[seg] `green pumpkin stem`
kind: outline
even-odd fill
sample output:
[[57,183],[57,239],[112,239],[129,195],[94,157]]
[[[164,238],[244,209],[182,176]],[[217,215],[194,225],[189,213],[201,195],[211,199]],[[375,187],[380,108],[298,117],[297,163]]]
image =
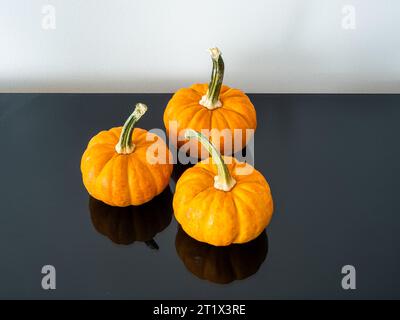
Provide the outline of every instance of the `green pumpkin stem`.
[[119,154],[129,154],[133,152],[135,147],[132,141],[132,134],[135,126],[139,119],[144,115],[147,110],[147,106],[142,103],[137,103],[133,112],[126,121],[124,125],[120,136],[119,141],[115,148]]
[[225,191],[229,191],[233,188],[236,183],[235,179],[231,175],[228,168],[225,163],[223,158],[213,144],[202,134],[192,129],[186,129],[185,132],[185,139],[195,139],[199,141],[208,151],[217,167],[218,175],[214,177],[214,188]]
[[224,63],[222,58],[221,53],[217,47],[209,49],[211,56],[213,64],[211,78],[206,95],[203,96],[200,101],[200,104],[211,110],[221,107],[222,105],[219,99],[221,89],[223,81],[224,73]]

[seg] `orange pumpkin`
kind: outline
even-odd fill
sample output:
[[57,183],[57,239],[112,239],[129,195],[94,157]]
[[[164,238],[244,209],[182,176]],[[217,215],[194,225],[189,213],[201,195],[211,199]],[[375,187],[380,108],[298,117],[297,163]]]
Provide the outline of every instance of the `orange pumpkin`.
[[234,244],[224,247],[217,247],[201,242],[195,240],[189,236],[179,226],[175,241],[175,245],[178,255],[188,270],[198,278],[220,284],[226,284],[236,280],[242,280],[256,273],[266,258],[268,251],[268,239],[266,233],[262,232],[256,239],[244,244]]
[[168,184],[173,167],[170,160],[172,156],[162,138],[143,129],[135,128],[135,124],[148,109],[145,105],[139,103],[131,115],[122,127],[113,128],[107,131],[102,131],[91,139],[82,157],[81,164],[81,170],[84,185],[91,196],[112,206],[119,206],[140,205],[149,201],[164,190]]
[[183,173],[177,183],[173,203],[175,217],[187,234],[199,241],[208,243],[217,246],[225,246],[235,243],[244,243],[255,239],[265,228],[270,222],[273,211],[273,202],[269,185],[261,173],[248,164],[239,162],[234,158],[226,156],[222,157],[211,143],[201,133],[188,129],[185,134],[187,139],[195,138],[208,149],[212,158],[205,159]]
[[96,230],[101,234],[107,237],[113,242],[117,244],[128,245],[136,241],[143,242],[153,249],[158,249],[158,245],[153,239],[156,235],[166,228],[170,224],[172,217],[172,193],[168,187],[162,193],[143,205],[138,206],[118,207],[110,206],[90,196],[89,205],[92,223]]
[[[224,73],[224,63],[220,51],[216,48],[210,49],[213,65],[211,80],[209,84],[195,84],[188,88],[179,89],[173,96],[166,108],[164,114],[164,122],[167,132],[170,137],[177,137],[177,145],[180,147],[187,142],[183,136],[184,130],[190,128],[202,133],[210,139],[221,153],[228,155],[241,150],[245,147],[257,126],[256,113],[255,109],[248,96],[238,89],[234,89],[222,84]],[[186,146],[191,149],[191,154],[199,156],[201,151],[203,155],[205,150],[199,149],[200,145],[194,144]],[[176,139],[169,139],[174,142]]]

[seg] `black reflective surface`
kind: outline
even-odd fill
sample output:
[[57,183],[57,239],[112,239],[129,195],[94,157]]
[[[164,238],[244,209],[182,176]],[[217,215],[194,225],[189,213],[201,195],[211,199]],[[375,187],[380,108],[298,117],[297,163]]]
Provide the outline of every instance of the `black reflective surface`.
[[162,193],[143,205],[138,206],[116,207],[108,205],[90,196],[89,199],[89,207],[92,223],[95,229],[101,234],[107,237],[113,242],[117,244],[126,245],[132,244],[136,241],[143,242],[152,249],[160,249],[154,238],[157,234],[163,231],[170,223],[173,215],[172,202],[173,197],[170,188],[166,188]]
[[[274,216],[268,229],[268,256],[258,265],[258,271],[242,280],[235,280],[225,285],[202,279],[188,270],[177,251],[176,242],[178,226],[173,217],[164,230],[155,232],[154,239],[160,250],[153,250],[136,239],[124,239],[124,244],[117,244],[93,225],[87,193],[83,186],[79,168],[80,158],[90,138],[99,131],[120,125],[138,101],[146,102],[151,108],[139,125],[145,129],[163,128],[162,115],[170,94],[98,94],[92,95],[70,94],[1,94],[0,99],[0,195],[0,298],[243,298],[400,298],[400,154],[399,145],[400,95],[250,95],[257,109],[258,123],[255,139],[254,165],[265,175],[271,186],[275,204]],[[355,265],[357,272],[357,290],[347,292],[341,288],[341,267],[347,264]],[[57,272],[57,290],[45,292],[41,287],[41,267],[48,264],[54,265]],[[171,191],[175,181],[171,179]]]
[[256,273],[266,258],[268,251],[268,239],[265,231],[252,241],[242,244],[234,244],[224,247],[218,247],[197,241],[186,234],[180,226],[178,230],[175,241],[175,245],[178,255],[188,270],[200,279],[207,280],[214,283],[227,284],[237,280],[242,280],[247,278]]

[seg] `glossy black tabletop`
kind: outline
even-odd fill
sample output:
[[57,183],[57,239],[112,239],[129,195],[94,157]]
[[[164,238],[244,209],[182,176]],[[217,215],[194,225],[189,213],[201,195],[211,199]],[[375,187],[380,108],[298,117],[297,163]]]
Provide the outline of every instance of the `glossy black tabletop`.
[[[175,186],[173,179],[159,206],[161,218],[155,214],[158,228],[148,237],[130,237],[132,229],[124,228],[119,235],[118,227],[142,222],[132,216],[128,222],[118,220],[118,214],[89,198],[81,180],[80,160],[90,138],[101,130],[121,125],[137,102],[145,102],[150,109],[140,122],[140,128],[163,128],[162,114],[171,94],[1,94],[0,99],[0,298],[104,298],[163,299],[186,298],[208,299],[339,298],[400,298],[400,95],[283,95],[250,94],[257,111],[258,125],[255,138],[254,163],[270,183],[275,204],[274,216],[265,233],[249,245],[225,249],[215,248],[196,242],[180,230],[169,205]],[[53,265],[56,269],[56,290],[43,290],[41,269],[44,265]],[[356,269],[356,290],[344,290],[341,285],[343,265],[353,265]],[[202,264],[206,263],[211,270],[206,270]]]

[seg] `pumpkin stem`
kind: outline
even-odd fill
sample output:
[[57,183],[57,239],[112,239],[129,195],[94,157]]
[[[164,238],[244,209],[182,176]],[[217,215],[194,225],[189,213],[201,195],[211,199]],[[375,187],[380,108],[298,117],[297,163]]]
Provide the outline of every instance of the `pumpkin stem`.
[[126,121],[122,129],[118,144],[114,147],[118,154],[129,154],[133,152],[135,147],[132,141],[132,135],[135,125],[138,121],[144,114],[147,110],[147,106],[142,103],[137,103],[133,112]]
[[185,139],[191,139],[193,138],[197,140],[205,147],[206,147],[217,167],[218,173],[214,178],[214,187],[219,190],[225,191],[229,191],[233,188],[236,183],[235,179],[231,175],[225,163],[223,158],[212,143],[202,134],[192,129],[187,129],[185,132]]
[[218,108],[222,106],[222,104],[219,99],[221,89],[224,75],[224,63],[222,58],[221,53],[217,47],[209,49],[211,56],[213,64],[211,78],[206,95],[202,97],[199,103],[210,110]]

